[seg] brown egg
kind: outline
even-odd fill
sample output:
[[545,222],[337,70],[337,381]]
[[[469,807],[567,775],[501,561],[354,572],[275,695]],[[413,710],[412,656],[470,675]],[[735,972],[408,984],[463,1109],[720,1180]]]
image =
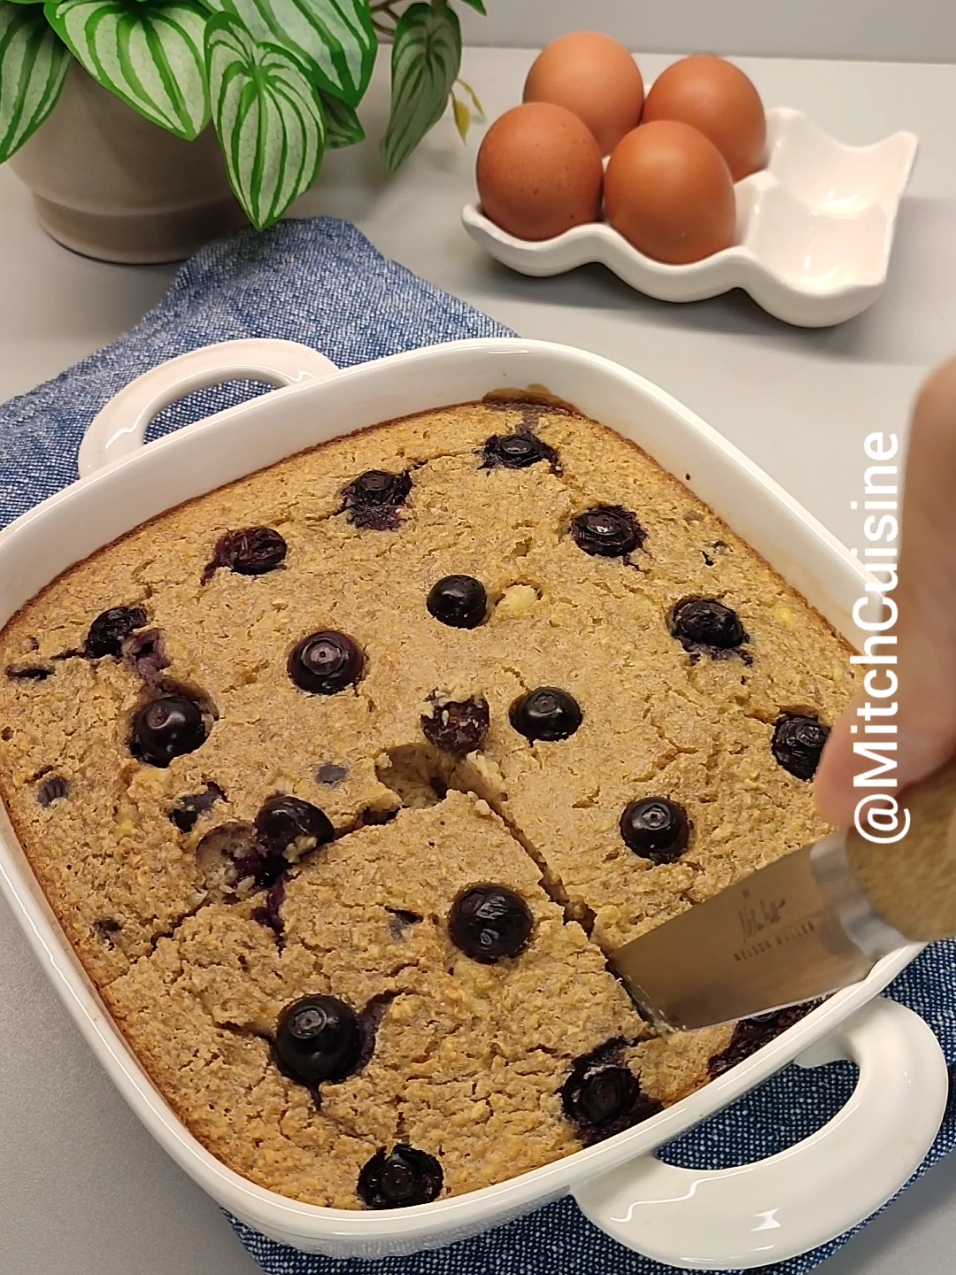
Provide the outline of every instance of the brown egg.
[[766,146],[766,117],[761,99],[753,83],[738,67],[722,58],[697,54],[673,64],[655,81],[647,97],[643,118],[645,123],[663,120],[677,120],[697,128],[717,146],[729,165],[735,182],[764,166]]
[[605,175],[605,204],[608,221],[630,243],[649,258],[677,265],[697,261],[730,246],[734,241],[736,217],[734,190],[729,169],[721,153],[704,135],[688,125],[671,121],[661,121],[635,128],[614,150]]
[[509,110],[491,126],[481,144],[477,160],[477,183],[482,211],[491,221],[519,239],[541,241],[558,235],[572,227],[599,219],[603,178],[602,158],[597,143],[588,129],[575,115],[561,107],[546,103],[529,103]]
[[578,32],[561,37],[545,48],[535,61],[526,80],[523,102],[548,102],[565,107],[580,118],[594,134],[603,155],[609,154],[617,144],[639,121],[644,100],[643,79],[635,61],[626,47],[605,35],[593,32]]

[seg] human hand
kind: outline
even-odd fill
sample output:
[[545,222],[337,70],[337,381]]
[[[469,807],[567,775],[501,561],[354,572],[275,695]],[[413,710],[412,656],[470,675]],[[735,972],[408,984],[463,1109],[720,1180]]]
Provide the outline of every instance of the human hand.
[[[930,774],[956,753],[956,358],[938,369],[924,385],[914,410],[906,468],[897,590],[886,594],[898,606],[896,636],[898,690],[893,696],[872,701],[885,708],[896,702],[896,713],[885,720],[896,724],[897,796],[910,784]],[[853,753],[853,743],[862,737],[868,694],[859,695],[833,728],[815,778],[815,797],[820,814],[829,822],[843,828],[853,823],[855,807],[866,790],[854,786],[853,778],[868,766]]]

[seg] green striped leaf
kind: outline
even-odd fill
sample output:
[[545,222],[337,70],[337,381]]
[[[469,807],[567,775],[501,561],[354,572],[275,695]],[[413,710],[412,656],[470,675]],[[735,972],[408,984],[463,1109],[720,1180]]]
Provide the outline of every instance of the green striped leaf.
[[415,3],[403,14],[396,28],[392,53],[391,115],[387,131],[382,143],[382,153],[388,172],[394,172],[444,113],[461,62],[461,33],[457,16],[448,8],[433,8],[424,3]]
[[69,64],[69,52],[48,25],[41,9],[0,2],[0,163],[5,162],[45,120],[58,100]]
[[257,42],[274,44],[286,49],[304,62],[321,89],[355,107],[360,102],[371,78],[378,46],[371,18],[369,0],[204,0],[209,10],[234,14]]
[[357,144],[365,139],[364,129],[354,109],[338,98],[324,92],[320,92],[326,127],[326,144],[329,149],[343,148]]
[[212,116],[222,147],[230,183],[251,222],[260,230],[275,222],[297,196],[307,189],[317,176],[325,146],[325,123],[319,94],[293,56],[279,46],[257,43],[233,14],[219,13],[209,20],[206,35],[206,52],[212,100]]
[[150,0],[146,5],[136,0],[47,0],[45,12],[50,24],[91,76],[147,119],[188,140],[196,138],[209,121],[209,103],[203,45],[208,14],[192,0]]

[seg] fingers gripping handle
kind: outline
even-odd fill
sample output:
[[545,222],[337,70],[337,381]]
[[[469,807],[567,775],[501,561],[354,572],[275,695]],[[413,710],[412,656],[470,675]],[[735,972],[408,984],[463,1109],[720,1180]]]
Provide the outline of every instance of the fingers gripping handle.
[[858,1064],[861,1074],[852,1098],[834,1119],[810,1137],[786,1151],[757,1163],[720,1171],[698,1171],[674,1167],[650,1155],[587,1183],[573,1192],[580,1208],[593,1223],[624,1246],[672,1266],[707,1270],[752,1268],[783,1261],[828,1242],[873,1214],[905,1184],[931,1147],[944,1114],[948,1092],[947,1067],[935,1036],[919,1017],[894,1001],[878,999],[866,1005],[801,1061],[813,1066],[845,1057]]
[[87,477],[98,469],[139,451],[145,444],[145,435],[150,423],[163,408],[197,390],[234,380],[253,380],[281,388],[306,385],[333,375],[339,370],[329,359],[307,346],[291,341],[249,338],[202,347],[161,364],[135,379],[110,400],[94,419],[81,444],[78,460],[80,478]]

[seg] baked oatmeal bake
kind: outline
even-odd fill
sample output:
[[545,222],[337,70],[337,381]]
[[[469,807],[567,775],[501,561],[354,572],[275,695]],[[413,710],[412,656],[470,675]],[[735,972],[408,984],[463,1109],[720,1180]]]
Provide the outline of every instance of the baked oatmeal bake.
[[616,434],[559,405],[500,399],[429,412],[329,442],[164,514],[66,572],[21,610],[0,634],[0,791],[27,857],[69,939],[143,1066],[194,1135],[227,1165],[260,1185],[309,1203],[348,1208],[393,1208],[472,1190],[537,1167],[649,1117],[746,1055],[793,1016],[656,1039],[605,964],[612,949],[826,831],[814,812],[810,782],[829,727],[853,691],[848,648],[819,615],[677,480]]

